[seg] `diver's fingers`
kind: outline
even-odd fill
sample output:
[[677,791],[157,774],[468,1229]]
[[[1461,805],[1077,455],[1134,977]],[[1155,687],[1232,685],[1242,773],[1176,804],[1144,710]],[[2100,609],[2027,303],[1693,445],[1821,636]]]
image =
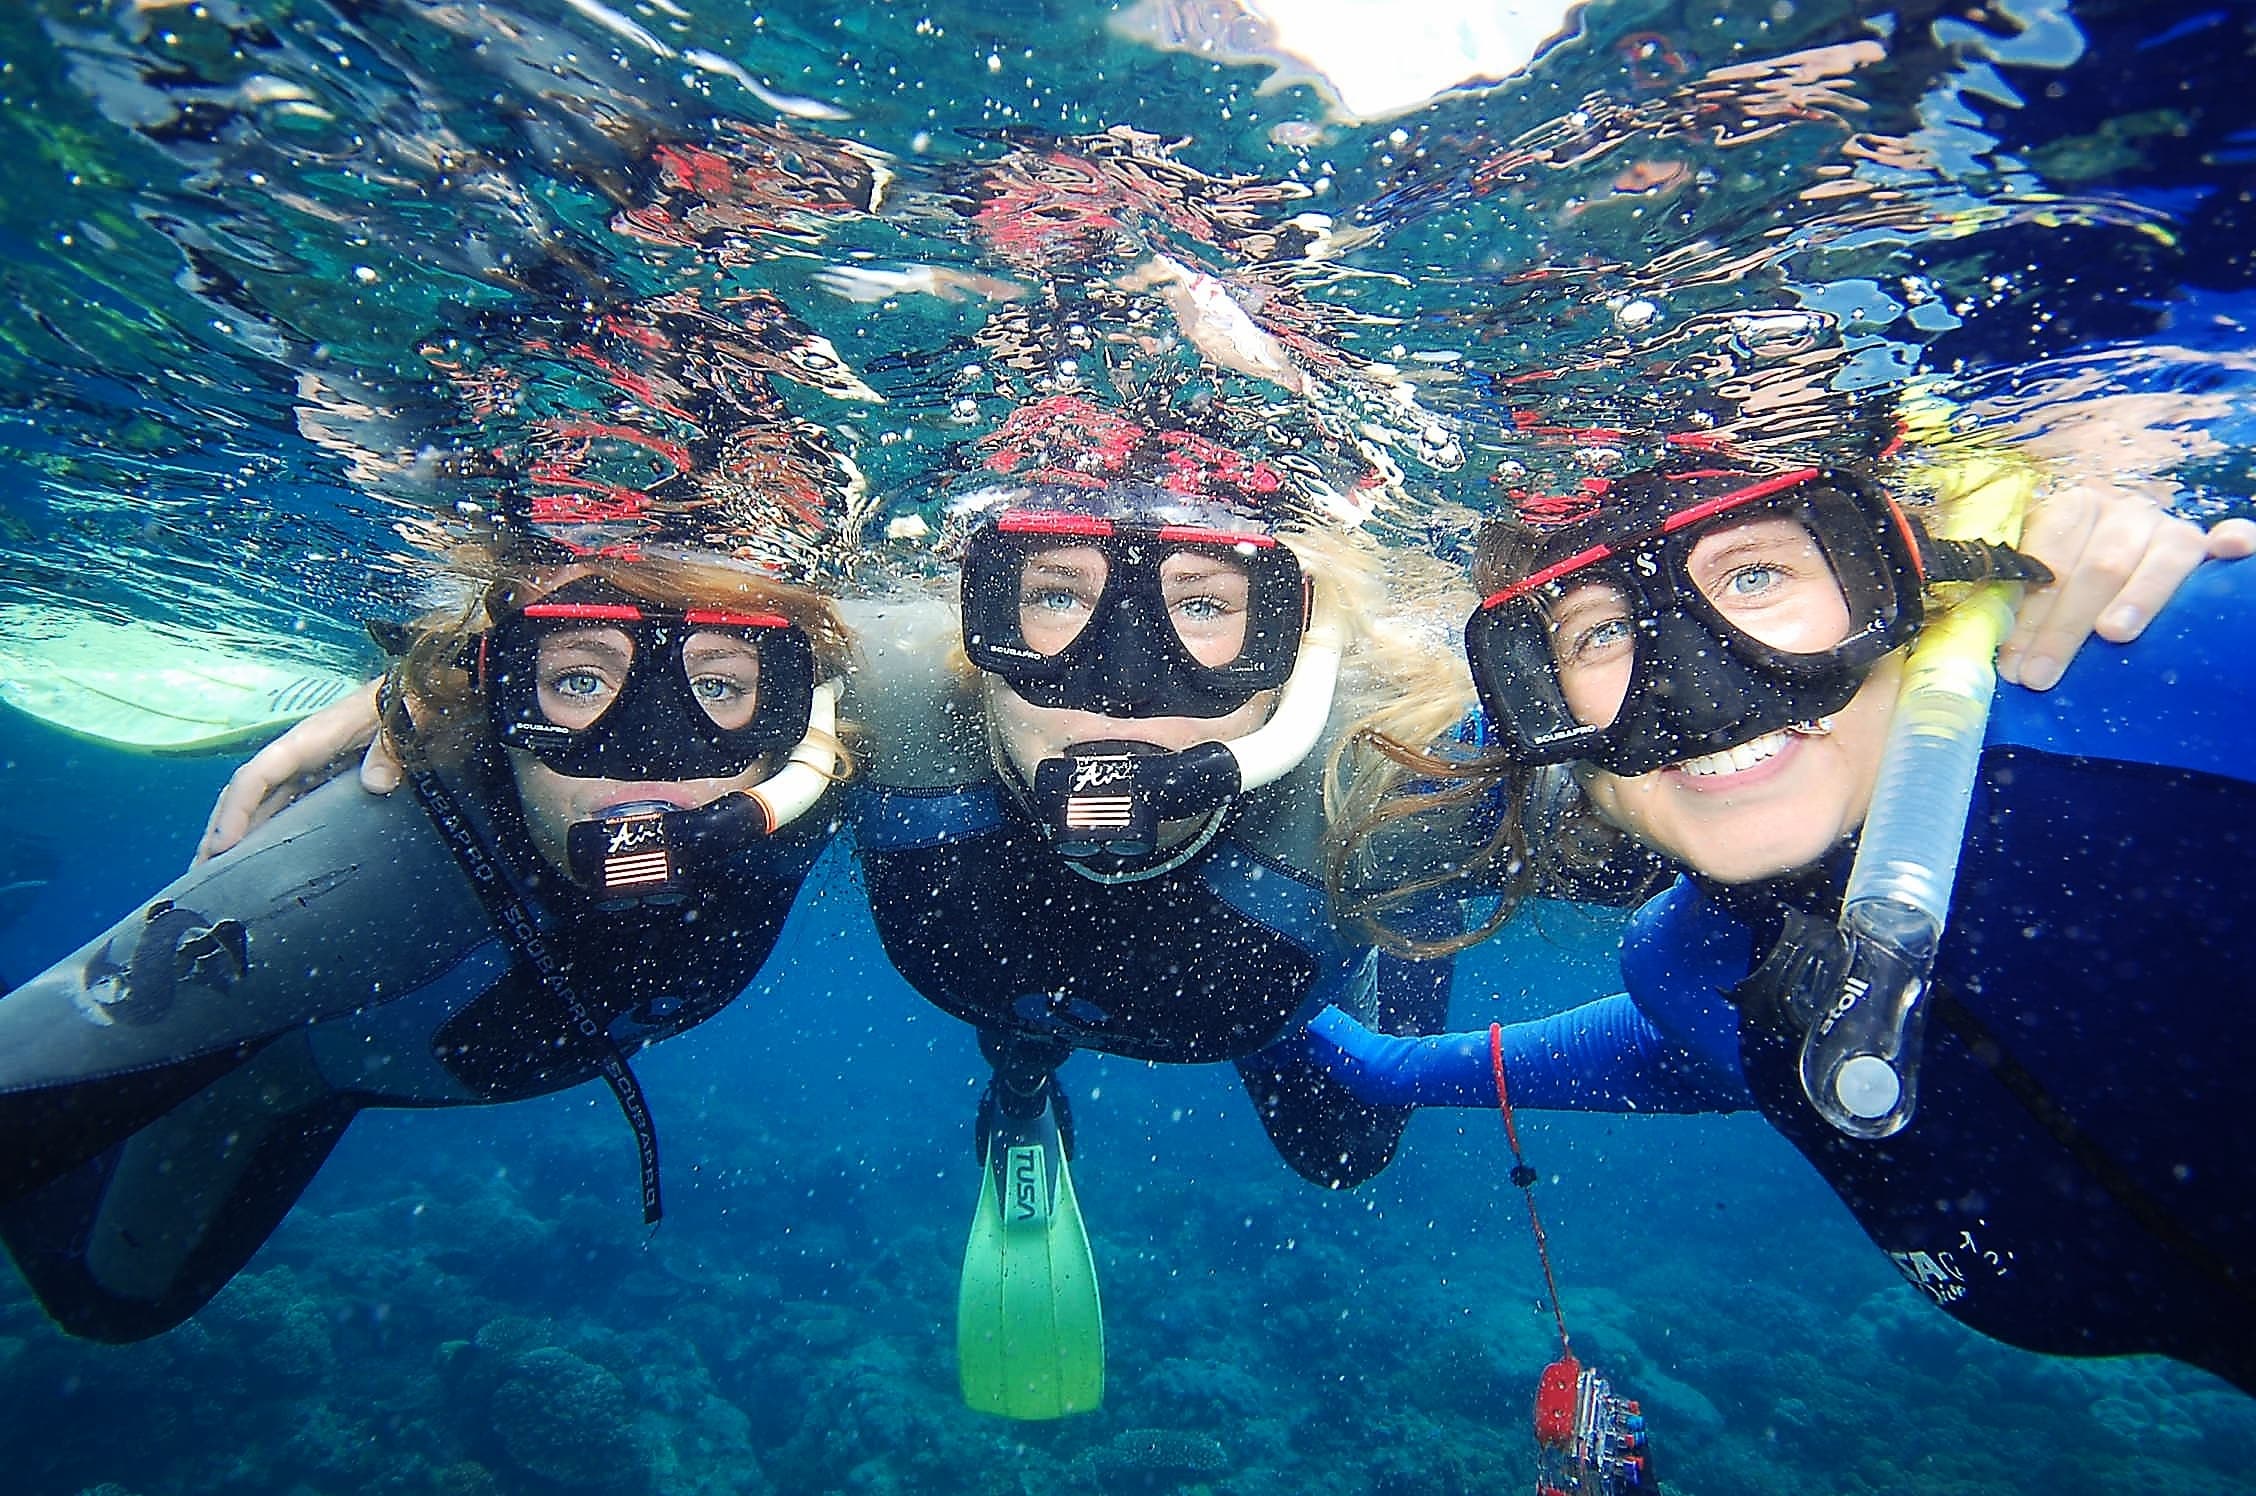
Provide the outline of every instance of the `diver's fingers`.
[[192,859],[192,865],[208,860],[235,844],[247,832],[254,807],[250,802],[239,805],[232,802],[232,785],[224,789],[208,819]]
[[2019,663],[2019,682],[2037,690],[2055,685],[2075,653],[2093,632],[2116,643],[2134,640],[2207,554],[2207,536],[2196,526],[2140,499],[2103,502],[2080,554],[2046,591],[2055,594],[2051,606],[2034,628]]
[[287,732],[258,751],[235,771],[217,799],[194,858],[198,863],[228,850],[252,830],[303,794],[327,781],[376,733],[376,681],[293,725]]
[[258,826],[322,780],[302,775],[289,767],[284,759],[266,759],[266,749],[235,771],[217,799],[192,860],[198,864],[230,849]]
[[361,761],[359,778],[364,791],[380,795],[388,795],[398,788],[404,777],[404,767],[389,734],[380,732],[370,741]]
[[2166,516],[2132,574],[2105,605],[2094,629],[2101,638],[2123,644],[2137,638],[2195,569],[2209,557],[2208,538],[2199,527],[2181,519]]
[[2206,552],[2209,559],[2240,559],[2256,554],[2256,521],[2242,518],[2232,518],[2220,522],[2208,529]]
[[[2099,515],[2100,501],[2083,488],[2051,491],[2029,513],[2019,548],[2043,562],[2060,580],[2070,576]],[[2002,678],[2020,684],[2033,684],[2023,678],[2030,663],[2028,651],[2059,602],[2058,587],[2030,588],[2021,600],[2014,626],[1999,650],[1997,666]]]

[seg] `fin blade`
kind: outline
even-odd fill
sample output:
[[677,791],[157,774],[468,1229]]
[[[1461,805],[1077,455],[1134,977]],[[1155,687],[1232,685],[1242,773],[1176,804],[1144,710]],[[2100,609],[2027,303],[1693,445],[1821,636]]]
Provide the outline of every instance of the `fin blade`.
[[1023,1420],[1048,1420],[1098,1407],[1103,1391],[1102,1319],[1093,1256],[1063,1155],[1053,1136],[1046,1144],[1007,1144],[1000,1171],[991,1150],[959,1287],[958,1338],[960,1383],[966,1403],[975,1410]]

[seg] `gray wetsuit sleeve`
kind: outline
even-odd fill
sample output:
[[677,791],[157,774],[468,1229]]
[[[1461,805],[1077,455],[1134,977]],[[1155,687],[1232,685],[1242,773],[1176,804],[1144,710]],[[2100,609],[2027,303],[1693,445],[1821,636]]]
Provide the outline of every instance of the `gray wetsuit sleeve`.
[[1,999],[0,1003],[0,1194],[7,1199],[99,1153],[193,1094],[283,1033],[373,1010],[433,985],[490,935],[489,922],[464,876],[412,796],[371,797],[349,778],[332,783],[281,814],[229,853],[188,873],[82,949]]
[[489,932],[488,917],[412,795],[370,796],[347,776],[290,807],[228,854],[192,870],[81,949],[0,1000],[0,1094],[115,1075],[210,1053],[387,1001],[425,985]]

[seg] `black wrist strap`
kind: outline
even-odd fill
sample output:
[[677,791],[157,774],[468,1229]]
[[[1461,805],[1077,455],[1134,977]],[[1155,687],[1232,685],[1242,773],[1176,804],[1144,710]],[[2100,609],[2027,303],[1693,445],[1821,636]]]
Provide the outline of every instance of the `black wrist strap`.
[[2041,585],[2055,580],[2054,573],[2039,560],[2007,545],[1992,542],[1937,539],[1915,525],[1924,581],[1930,584],[1969,582],[2027,582]]
[[415,795],[468,878],[494,926],[518,963],[529,969],[565,1012],[573,1039],[609,1086],[634,1133],[638,1155],[644,1223],[655,1224],[663,1214],[655,1124],[643,1093],[618,1045],[572,984],[566,961],[544,936],[512,878],[435,769],[392,682],[388,677],[379,697],[380,719],[394,742]]

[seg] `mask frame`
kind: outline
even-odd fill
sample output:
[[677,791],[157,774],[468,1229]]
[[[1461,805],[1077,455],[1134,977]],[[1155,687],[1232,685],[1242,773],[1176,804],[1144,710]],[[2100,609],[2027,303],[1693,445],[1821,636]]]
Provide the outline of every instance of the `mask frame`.
[[[503,615],[476,641],[476,674],[497,737],[567,777],[659,781],[733,777],[806,736],[813,708],[815,663],[812,641],[788,618],[776,613],[660,606],[595,577],[584,577]],[[616,700],[589,727],[576,729],[546,720],[538,701],[537,655],[541,638],[567,628],[614,627],[630,635],[634,654]],[[702,631],[732,634],[752,644],[759,655],[754,718],[742,728],[723,728],[699,706],[681,654],[685,639]]]
[[[1150,525],[1073,513],[1009,509],[970,535],[961,571],[964,649],[975,666],[1001,678],[1035,707],[1081,710],[1116,717],[1176,716],[1210,718],[1229,714],[1261,691],[1279,688],[1291,677],[1309,619],[1310,588],[1292,551],[1267,533],[1178,524]],[[1245,643],[1236,658],[1217,666],[1199,663],[1167,620],[1159,570],[1166,557],[1186,550],[1242,567],[1248,579]],[[1027,644],[1020,616],[1020,570],[1027,556],[1063,545],[1095,547],[1106,558],[1107,578],[1090,617],[1071,642],[1049,654]]]
[[[1925,545],[1917,527],[1885,489],[1855,474],[1810,468],[1770,476],[1707,466],[1646,474],[1618,485],[1605,513],[1565,526],[1543,545],[1528,576],[1486,597],[1465,626],[1466,657],[1505,758],[1525,766],[1582,761],[1631,777],[1837,712],[1848,703],[1876,662],[1913,639],[1924,619]],[[1695,585],[1687,569],[1693,543],[1716,524],[1767,515],[1794,517],[1816,539],[1841,586],[1850,622],[1846,637],[1827,650],[1801,654],[1770,646],[1735,627]],[[1635,634],[1632,670],[1619,708],[1610,722],[1596,726],[1577,719],[1559,682],[1544,603],[1583,577],[1613,584],[1629,603]]]

